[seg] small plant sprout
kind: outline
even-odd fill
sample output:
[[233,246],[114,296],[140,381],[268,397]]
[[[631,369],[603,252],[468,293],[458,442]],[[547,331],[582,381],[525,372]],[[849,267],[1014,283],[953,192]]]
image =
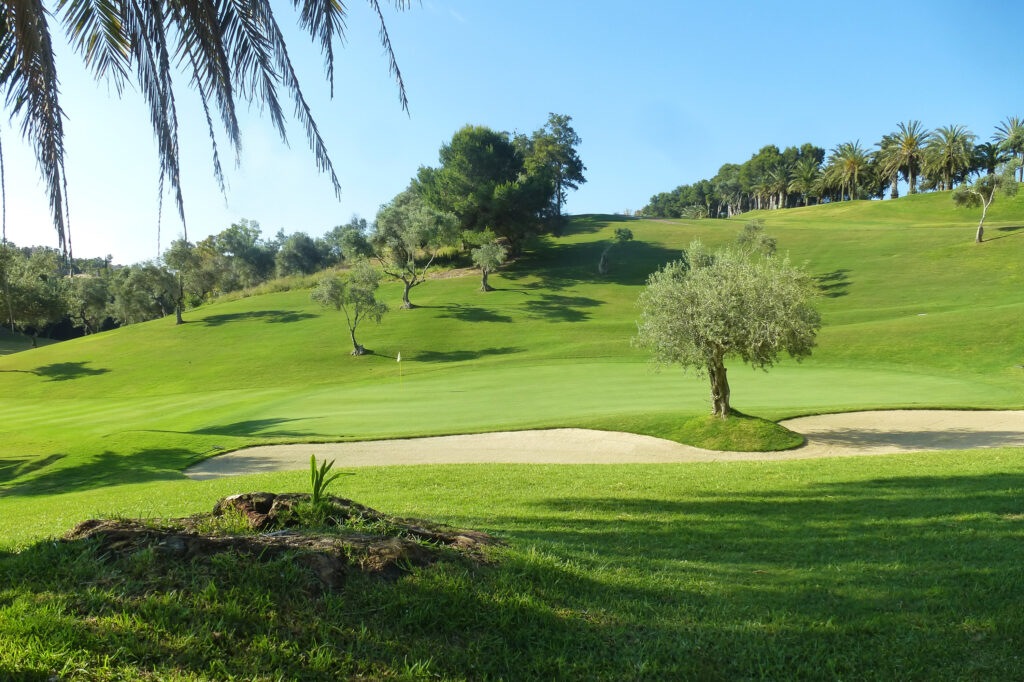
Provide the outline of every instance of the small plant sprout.
[[319,505],[322,501],[323,494],[329,484],[342,475],[341,473],[335,473],[329,476],[328,473],[334,464],[334,460],[329,461],[324,460],[318,468],[315,454],[311,454],[311,476],[312,492],[311,501],[313,505]]

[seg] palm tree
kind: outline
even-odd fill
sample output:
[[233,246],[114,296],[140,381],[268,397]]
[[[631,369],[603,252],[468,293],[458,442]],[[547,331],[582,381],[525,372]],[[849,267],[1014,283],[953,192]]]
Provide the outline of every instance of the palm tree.
[[776,208],[785,208],[786,194],[789,188],[790,174],[787,168],[782,165],[779,165],[768,172],[765,181],[765,185],[772,198],[772,202],[776,204]]
[[894,199],[898,198],[898,182],[900,171],[898,164],[893,162],[893,158],[897,152],[897,148],[894,140],[894,136],[890,134],[885,134],[880,142],[875,144],[880,148],[872,154],[875,161],[883,176],[888,178],[890,189],[890,198]]
[[869,164],[869,156],[867,151],[860,145],[859,141],[844,143],[833,149],[828,159],[828,163],[825,173],[833,184],[839,191],[841,201],[844,193],[848,192],[851,201],[855,199],[860,175]]
[[803,197],[805,206],[809,205],[809,198],[815,195],[817,182],[821,176],[820,164],[813,158],[809,156],[805,156],[798,161],[794,170],[793,178],[789,186],[789,191],[800,193]]
[[1022,163],[1019,169],[1019,182],[1024,182],[1024,117],[1010,116],[997,125],[993,140],[1015,157],[1019,157]]
[[929,138],[925,159],[925,168],[931,185],[936,185],[942,190],[953,189],[954,183],[957,179],[963,177],[970,168],[973,154],[973,141],[976,136],[963,126],[951,125],[936,129]]
[[[157,144],[160,191],[167,182],[184,224],[184,206],[180,183],[178,123],[173,77],[176,66],[185,70],[202,103],[212,147],[214,175],[223,192],[224,183],[212,116],[217,115],[237,158],[242,142],[235,108],[238,100],[266,110],[281,137],[285,139],[285,113],[278,91],[285,90],[320,170],[329,175],[337,195],[341,191],[332,163],[294,71],[284,39],[269,0],[235,0],[231,2],[206,2],[199,0],[61,0],[51,12],[41,0],[18,0],[0,4],[0,87],[4,92],[11,117],[20,117],[22,134],[33,148],[48,193],[51,214],[61,247],[70,254],[70,238],[66,197],[64,129],[51,27],[62,24],[69,42],[96,78],[113,84],[120,95],[127,80],[134,80],[146,103]],[[319,44],[325,59],[325,74],[333,92],[334,46],[344,42],[347,9],[337,0],[291,0],[299,14],[299,25]],[[368,0],[380,27],[380,38],[398,86],[401,107],[408,110],[404,85],[392,50],[381,5],[387,0]],[[391,0],[399,10],[408,7],[410,0]]]
[[931,134],[928,130],[924,129],[920,121],[912,120],[906,123],[898,123],[898,130],[883,138],[880,147],[889,137],[889,143],[884,149],[885,153],[882,159],[882,173],[889,178],[896,172],[901,172],[908,183],[908,194],[915,194],[917,189],[917,176],[922,170],[927,142]]
[[986,175],[993,175],[997,167],[1004,163],[1012,158],[1011,152],[1001,147],[1000,145],[987,142],[979,144],[974,147],[974,157],[972,163],[972,170],[980,174],[983,170]]

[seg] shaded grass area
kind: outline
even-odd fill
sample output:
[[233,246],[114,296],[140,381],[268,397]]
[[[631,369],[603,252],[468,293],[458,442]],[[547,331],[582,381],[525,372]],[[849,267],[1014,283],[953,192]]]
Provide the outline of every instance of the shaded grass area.
[[[1015,679],[1024,668],[1024,625],[1018,616],[1024,582],[1024,449],[834,460],[680,465],[401,467],[354,472],[337,491],[390,513],[419,516],[494,533],[510,544],[491,553],[495,566],[442,563],[408,571],[393,584],[359,576],[326,593],[294,561],[217,561],[200,564],[167,565],[151,550],[106,560],[88,543],[60,545],[45,542],[0,556],[0,671],[39,678],[81,670],[85,679],[117,679],[153,675],[162,679],[388,677],[576,679]],[[128,486],[89,499],[113,509],[147,504],[156,515],[205,510],[224,490],[295,488],[303,473],[200,483]]]

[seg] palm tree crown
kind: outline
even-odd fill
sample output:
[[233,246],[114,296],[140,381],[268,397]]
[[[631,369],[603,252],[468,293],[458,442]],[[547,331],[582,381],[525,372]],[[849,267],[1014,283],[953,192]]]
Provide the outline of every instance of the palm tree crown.
[[1018,170],[1020,182],[1024,182],[1024,117],[1010,116],[997,125],[993,139],[1001,147],[1012,154],[1015,158],[1019,158],[1022,162]]
[[854,142],[846,142],[833,149],[828,159],[828,163],[825,174],[832,186],[839,190],[841,200],[844,193],[848,193],[850,200],[855,199],[860,175],[867,167],[870,161],[868,152],[861,146],[859,140]]
[[[180,183],[178,120],[172,75],[175,67],[185,70],[201,101],[211,141],[214,174],[223,191],[224,183],[212,116],[216,115],[237,158],[242,144],[235,106],[238,99],[266,110],[283,140],[286,134],[285,116],[278,90],[283,88],[304,131],[319,170],[328,174],[338,195],[340,187],[330,158],[300,86],[270,0],[235,0],[231,2],[204,2],[196,0],[59,0],[51,13],[40,0],[14,0],[0,5],[0,82],[11,116],[21,118],[21,132],[32,146],[48,192],[52,218],[62,249],[70,250],[66,188],[64,130],[51,30],[52,22],[60,22],[70,43],[97,79],[112,82],[119,94],[128,80],[134,80],[148,107],[150,122],[157,142],[161,195],[167,182],[184,224],[184,207]],[[334,45],[344,41],[346,7],[336,0],[292,0],[301,27],[319,44],[325,58],[325,74],[333,92]],[[380,38],[398,86],[401,106],[407,110],[405,90],[385,26],[381,0],[367,0],[380,25]],[[391,0],[399,10],[408,7],[410,0]]]
[[952,189],[957,180],[963,181],[970,169],[973,155],[973,140],[977,137],[964,126],[952,125],[935,129],[928,142],[925,159],[925,169],[931,186],[937,186],[942,190]]

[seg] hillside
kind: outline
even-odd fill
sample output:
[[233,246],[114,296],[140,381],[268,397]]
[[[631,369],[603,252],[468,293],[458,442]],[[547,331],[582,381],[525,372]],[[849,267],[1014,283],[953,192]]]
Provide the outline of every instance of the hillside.
[[[646,276],[697,237],[713,244],[731,240],[750,215],[727,221],[629,221],[637,241],[612,251],[612,273],[603,279],[594,273],[600,251],[621,218],[584,216],[575,219],[565,237],[545,237],[492,281],[498,291],[481,294],[477,277],[432,280],[412,292],[418,310],[390,312],[379,327],[364,326],[358,337],[375,355],[349,358],[347,334],[339,315],[312,305],[306,291],[285,292],[213,304],[188,313],[183,328],[163,319],[0,358],[5,439],[0,487],[7,498],[91,489],[115,483],[178,479],[184,466],[212,453],[252,443],[374,438],[572,425],[628,429],[639,420],[676,420],[707,411],[705,381],[670,370],[655,374],[643,353],[629,346],[636,316],[634,302]],[[1024,297],[1020,264],[1024,240],[1024,198],[995,204],[990,242],[975,247],[971,215],[953,209],[947,195],[929,194],[893,201],[830,205],[761,214],[782,249],[821,280],[824,325],[814,357],[803,363],[784,362],[767,374],[732,365],[734,405],[744,412],[774,419],[816,412],[889,407],[1020,407],[1024,402]],[[395,305],[400,292],[394,284],[384,287],[385,298]],[[0,537],[12,531],[10,518],[0,521]]]

